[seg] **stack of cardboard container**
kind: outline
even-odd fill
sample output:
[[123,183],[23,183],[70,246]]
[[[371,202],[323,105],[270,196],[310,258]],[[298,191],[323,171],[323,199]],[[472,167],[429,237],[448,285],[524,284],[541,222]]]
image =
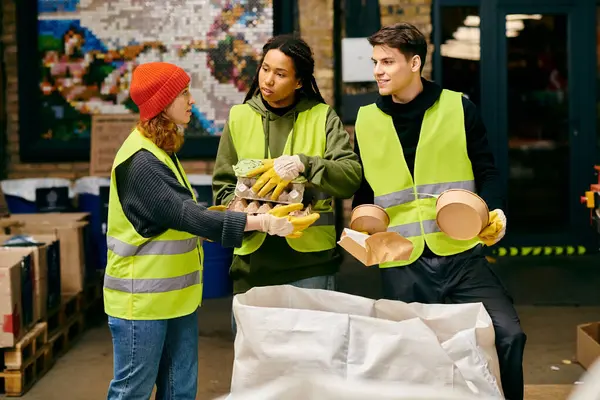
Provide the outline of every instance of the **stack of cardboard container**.
[[88,224],[89,213],[14,214],[10,216],[0,189],[0,347],[11,347],[37,322],[46,320],[48,313],[60,306],[61,298],[66,295],[76,295],[82,292],[86,281],[86,263],[85,230]]
[[85,229],[88,225],[89,213],[50,213],[46,214],[23,214],[10,216],[18,223],[9,228],[9,236],[21,235],[42,241],[41,236],[54,238],[59,243],[60,263],[60,281],[62,294],[77,294],[82,291],[85,283],[85,274],[86,268]]

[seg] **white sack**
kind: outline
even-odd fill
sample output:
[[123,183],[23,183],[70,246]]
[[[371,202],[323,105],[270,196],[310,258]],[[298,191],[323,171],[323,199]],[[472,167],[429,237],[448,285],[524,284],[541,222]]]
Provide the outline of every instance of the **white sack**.
[[110,186],[110,178],[105,177],[89,176],[76,179],[73,185],[73,189],[75,194],[89,194],[97,196],[101,195],[100,194],[100,186]]
[[4,180],[0,182],[1,188],[4,194],[22,198],[30,202],[36,202],[36,189],[40,188],[69,187],[69,196],[71,199],[74,195],[71,181],[63,178],[25,178],[23,179],[14,179]]
[[351,381],[369,379],[458,388],[471,393],[502,397],[498,361],[494,341],[495,337],[491,319],[481,303],[428,305],[385,300],[375,300],[331,291],[284,286],[258,287],[234,297],[233,310],[237,325],[231,393],[268,383],[282,376],[315,375],[332,374]]
[[581,383],[576,385],[567,400],[600,400],[600,359],[597,359],[583,375],[580,379]]
[[346,380],[335,376],[299,376],[295,377],[283,377],[262,385],[259,387],[218,397],[217,400],[335,400],[343,399],[348,400],[363,400],[367,399],[388,400],[493,400],[493,397],[473,395],[459,389],[432,387],[395,382]]

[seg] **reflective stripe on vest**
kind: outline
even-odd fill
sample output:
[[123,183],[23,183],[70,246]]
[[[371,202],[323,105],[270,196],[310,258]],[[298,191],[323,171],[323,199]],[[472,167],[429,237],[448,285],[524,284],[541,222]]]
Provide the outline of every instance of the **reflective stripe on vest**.
[[135,129],[123,143],[116,155],[111,174],[109,201],[107,240],[107,263],[103,290],[105,311],[110,316],[130,320],[159,320],[175,318],[189,314],[195,311],[202,302],[202,264],[203,252],[198,236],[186,232],[169,229],[158,235],[151,238],[142,237],[136,230],[125,214],[118,195],[115,176],[116,168],[142,149],[148,151],[169,168],[182,186],[190,191],[192,199],[196,201],[195,195],[184,171],[176,157],[171,157]]
[[[462,189],[475,191],[475,183],[474,180],[463,181],[433,184],[417,185],[418,198],[421,199],[439,195],[447,190],[454,189]],[[415,222],[406,224],[389,226],[388,231],[396,232],[407,238],[421,235],[421,232],[427,234],[441,232],[435,219],[422,220],[422,231],[420,222]],[[415,200],[415,190],[411,188],[375,197],[374,203],[384,208],[388,208],[408,203]]]
[[[323,157],[326,149],[326,123],[329,106],[325,104],[317,104],[310,109],[297,114],[292,131],[287,138],[283,154],[304,154],[308,156],[318,156]],[[265,145],[265,137],[262,116],[247,104],[232,106],[228,122],[230,134],[239,159],[263,159],[267,153],[270,158],[270,151]],[[330,196],[308,185],[306,192],[306,197],[315,200],[312,210],[320,214],[320,218],[312,225],[304,231],[302,237],[286,240],[290,247],[299,252],[317,252],[336,248],[335,217]],[[249,255],[261,247],[267,235],[261,232],[255,232],[245,235],[242,247],[233,250],[236,255]]]
[[[454,189],[463,189],[475,192],[475,183],[472,179],[467,181],[463,181],[421,185],[417,186],[417,193],[420,198],[430,197],[432,195],[437,196],[447,190]],[[387,208],[409,202],[415,200],[415,190],[412,188],[407,189],[375,197],[375,204],[383,208]]]
[[158,240],[149,241],[140,246],[131,245],[121,241],[113,237],[107,237],[107,248],[122,257],[152,255],[168,255],[183,254],[194,250],[198,244],[198,237],[182,240]]
[[409,260],[382,264],[380,267],[385,268],[411,264],[419,258],[426,244],[437,255],[445,256],[460,253],[477,245],[479,240],[461,241],[452,239],[439,230],[436,221],[436,197],[448,189],[465,189],[475,192],[475,184],[471,163],[467,153],[462,94],[444,89],[436,102],[425,113],[416,150],[413,173],[409,169],[404,158],[403,149],[397,134],[391,117],[383,112],[374,104],[360,108],[355,125],[355,132],[362,158],[364,175],[374,193],[374,203],[384,208],[390,217],[389,231],[396,232],[410,240],[413,244],[414,248]]
[[117,278],[105,275],[104,282],[104,287],[110,289],[122,292],[131,293],[161,293],[184,289],[196,285],[200,284],[200,271],[195,271],[182,276],[167,278],[143,279],[135,279]]

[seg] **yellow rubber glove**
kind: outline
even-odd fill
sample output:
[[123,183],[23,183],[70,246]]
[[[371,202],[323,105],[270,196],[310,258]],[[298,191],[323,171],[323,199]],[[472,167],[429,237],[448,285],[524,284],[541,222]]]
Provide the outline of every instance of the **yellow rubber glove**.
[[487,226],[482,230],[478,236],[482,242],[488,246],[492,246],[498,242],[504,237],[506,230],[506,217],[503,211],[499,209],[497,209],[490,212],[489,217],[489,222]]
[[252,188],[260,197],[264,197],[272,190],[274,190],[270,198],[274,201],[278,199],[282,191],[288,186],[290,182],[298,177],[300,173],[304,172],[305,168],[298,155],[283,155],[273,160],[263,160],[263,165],[251,171],[247,176],[254,176],[262,172],[262,174]]
[[302,203],[292,203],[294,204],[290,204],[275,208],[269,211],[268,212],[268,213],[278,217],[282,217],[289,216],[290,213],[301,210],[304,207]]
[[276,201],[285,188],[288,186],[291,181],[289,180],[284,180],[277,174],[273,168],[271,168],[266,172],[261,175],[256,182],[252,187],[252,189],[258,196],[263,197],[267,195],[272,189],[273,192],[269,199]]
[[277,199],[281,193],[290,182],[282,180],[276,173],[273,167],[275,159],[266,159],[262,161],[262,165],[250,171],[246,176],[251,177],[261,175],[251,189],[261,197],[263,197],[274,188],[275,189],[271,196],[271,200],[277,200]]
[[266,172],[273,167],[274,161],[274,159],[263,159],[262,161],[262,165],[250,171],[245,175],[248,177],[253,177],[255,176]]
[[212,206],[208,207],[208,210],[217,211],[227,211],[227,206],[223,205],[214,205],[216,206]]
[[311,226],[315,222],[320,218],[320,213],[312,213],[306,216],[299,217],[289,216],[290,213],[296,211],[301,210],[304,206],[300,203],[295,203],[276,208],[267,213],[274,215],[278,217],[283,217],[287,215],[288,220],[291,222],[294,227],[293,233],[285,237],[288,238],[298,238],[302,236],[304,230]]
[[298,238],[303,235],[303,231],[309,227],[320,218],[320,213],[312,213],[308,215],[301,217],[288,217],[294,226],[294,232],[286,237],[290,238]]

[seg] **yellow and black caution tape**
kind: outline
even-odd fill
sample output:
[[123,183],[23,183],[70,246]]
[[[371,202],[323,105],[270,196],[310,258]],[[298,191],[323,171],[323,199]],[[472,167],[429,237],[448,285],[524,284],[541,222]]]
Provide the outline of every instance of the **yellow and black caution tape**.
[[492,251],[492,255],[498,257],[523,256],[553,256],[576,255],[584,255],[587,251],[586,247],[582,246],[524,246],[522,247],[500,247],[496,248]]

